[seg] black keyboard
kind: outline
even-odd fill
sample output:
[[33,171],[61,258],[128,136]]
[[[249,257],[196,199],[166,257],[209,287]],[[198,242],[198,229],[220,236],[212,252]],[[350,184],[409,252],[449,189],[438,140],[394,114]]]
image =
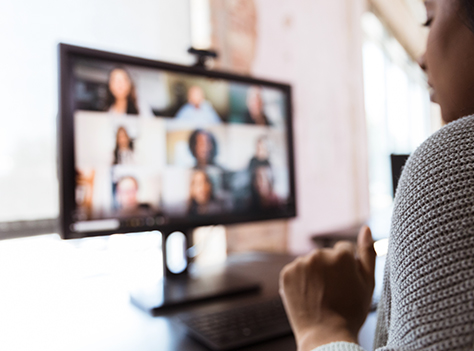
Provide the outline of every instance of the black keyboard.
[[291,334],[291,328],[287,318],[285,310],[280,298],[255,303],[215,312],[211,312],[191,313],[181,316],[180,319],[186,326],[190,335],[213,350],[224,351],[231,350],[264,341]]

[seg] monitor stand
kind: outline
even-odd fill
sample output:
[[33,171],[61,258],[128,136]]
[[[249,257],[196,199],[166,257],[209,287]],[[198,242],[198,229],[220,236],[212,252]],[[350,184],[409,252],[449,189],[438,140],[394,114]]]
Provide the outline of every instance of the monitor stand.
[[[234,275],[229,273],[224,270],[217,272],[212,272],[198,271],[191,273],[189,268],[191,263],[187,256],[188,248],[192,246],[192,235],[193,229],[189,229],[184,231],[162,232],[163,266],[163,279],[156,285],[149,287],[141,287],[131,292],[131,300],[133,304],[155,316],[165,310],[176,307],[195,302],[203,301],[215,298],[238,294],[256,292],[261,289],[259,282],[253,281],[240,276]],[[180,271],[176,272],[176,259],[171,256],[181,252],[175,248],[176,242],[181,245],[184,264],[178,267]],[[174,240],[181,235],[185,241]]]

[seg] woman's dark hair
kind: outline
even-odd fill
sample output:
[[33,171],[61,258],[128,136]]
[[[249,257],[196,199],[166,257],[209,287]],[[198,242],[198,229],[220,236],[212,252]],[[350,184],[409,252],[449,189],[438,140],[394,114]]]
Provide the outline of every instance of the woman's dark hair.
[[201,135],[206,135],[211,143],[212,148],[211,149],[208,156],[207,162],[210,164],[214,164],[214,160],[218,152],[217,143],[216,139],[215,138],[212,133],[209,132],[201,129],[196,129],[191,135],[189,139],[189,147],[192,154],[195,158],[197,158],[196,151],[196,147],[197,139],[198,135],[203,134]]
[[474,2],[471,0],[460,0],[460,4],[463,11],[463,18],[468,28],[473,32],[474,32]]
[[126,134],[129,140],[129,144],[128,146],[131,151],[133,151],[134,147],[133,145],[133,141],[129,136],[125,128],[126,127],[121,126],[117,129],[116,136],[116,143],[114,151],[114,156],[113,165],[115,165],[119,164],[119,154],[118,135],[120,131],[122,131]]
[[128,71],[122,67],[114,67],[109,73],[107,87],[106,105],[106,110],[110,109],[112,105],[114,105],[116,100],[114,96],[110,90],[109,84],[111,77],[112,73],[116,70],[121,70],[125,72],[130,82],[130,92],[127,98],[127,107],[126,114],[137,115],[139,114],[139,110],[137,104],[137,102],[135,86]]

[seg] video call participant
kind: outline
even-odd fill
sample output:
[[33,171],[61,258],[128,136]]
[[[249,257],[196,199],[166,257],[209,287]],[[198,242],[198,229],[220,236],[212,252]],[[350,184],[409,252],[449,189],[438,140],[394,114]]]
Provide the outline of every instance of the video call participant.
[[134,84],[128,72],[123,68],[114,68],[109,75],[107,90],[106,110],[114,113],[121,114],[138,115],[139,113],[135,88]]
[[140,203],[137,198],[138,190],[138,181],[133,176],[127,176],[122,178],[117,182],[116,189],[116,194],[115,194],[118,207],[119,214],[123,216],[141,216],[148,215],[152,214],[152,210],[148,204]]
[[209,101],[205,100],[205,95],[203,89],[198,86],[193,86],[189,88],[187,95],[188,102],[180,108],[177,113],[175,119],[176,121],[189,123],[194,126],[203,126],[222,123],[221,119],[214,109]]
[[221,213],[225,209],[225,205],[222,201],[215,198],[214,193],[213,185],[208,175],[203,170],[196,170],[192,175],[190,187],[190,198],[188,212],[189,215],[207,215]]
[[247,110],[244,116],[244,123],[248,124],[252,124],[266,126],[270,126],[271,124],[264,111],[264,101],[263,101],[261,88],[257,87],[250,87],[247,93]]
[[95,175],[95,170],[87,172],[76,169],[76,201],[79,211],[80,215],[84,216],[83,220],[92,217],[93,200],[93,195]]
[[134,164],[134,157],[133,142],[129,136],[126,130],[122,125],[117,129],[116,138],[116,143],[114,151],[114,156],[113,165],[127,165]]
[[217,142],[213,134],[209,132],[204,130],[199,129],[194,131],[191,135],[189,139],[189,147],[192,154],[196,160],[195,168],[205,169],[208,166],[215,166],[221,168],[215,164],[215,158],[217,154]]
[[261,165],[256,168],[252,174],[251,179],[252,201],[252,211],[263,212],[273,209],[279,206],[279,201],[278,197],[274,192],[273,186],[274,182],[274,178],[272,170],[269,165]]
[[264,136],[257,138],[255,155],[251,159],[248,167],[251,174],[252,174],[257,167],[262,166],[268,166],[270,167],[269,157],[268,142],[267,137]]

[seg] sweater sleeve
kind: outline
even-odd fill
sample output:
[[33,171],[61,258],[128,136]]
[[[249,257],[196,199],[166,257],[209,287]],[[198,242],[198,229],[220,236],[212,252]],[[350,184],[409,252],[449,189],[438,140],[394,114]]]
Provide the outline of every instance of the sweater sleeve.
[[312,351],[365,351],[360,346],[354,343],[344,342],[335,342],[327,344],[326,344],[316,348]]
[[385,301],[383,297],[378,305],[377,314],[377,320],[374,341],[373,346],[375,351],[385,346],[386,346],[388,337],[388,330],[387,326],[388,320],[388,312],[385,306],[385,304],[389,301]]
[[387,345],[389,325],[390,325],[391,298],[390,283],[390,257],[387,257],[385,265],[384,270],[383,286],[382,295],[378,304],[377,311],[377,320],[374,341],[373,346],[374,350],[379,349]]

